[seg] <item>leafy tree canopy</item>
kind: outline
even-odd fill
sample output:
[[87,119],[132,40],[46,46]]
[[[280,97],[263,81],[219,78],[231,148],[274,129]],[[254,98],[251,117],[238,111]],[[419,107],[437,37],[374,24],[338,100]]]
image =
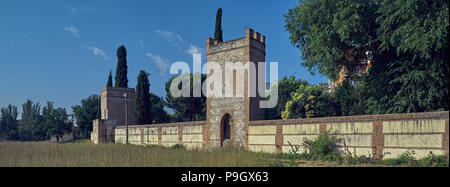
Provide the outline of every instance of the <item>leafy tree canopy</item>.
[[87,98],[81,100],[81,105],[78,105],[72,106],[72,108],[76,122],[77,125],[80,129],[80,138],[84,139],[88,139],[90,136],[91,131],[92,133],[92,121],[99,118],[100,116],[100,96],[98,95],[92,95]]
[[[349,1],[331,0],[301,0],[298,6],[292,9],[285,15],[286,23],[286,28],[289,32],[291,42],[301,50],[303,61],[302,65],[308,68],[311,73],[318,72],[327,76],[332,80],[336,80],[341,69],[363,61],[368,58],[366,52],[372,52],[371,67],[369,71],[369,76],[362,79],[365,89],[361,89],[360,95],[369,97],[363,99],[367,108],[366,112],[370,114],[387,113],[422,112],[441,110],[448,110],[448,84],[449,76],[448,45],[449,17],[448,0],[353,0]],[[343,113],[353,113],[348,111]]]

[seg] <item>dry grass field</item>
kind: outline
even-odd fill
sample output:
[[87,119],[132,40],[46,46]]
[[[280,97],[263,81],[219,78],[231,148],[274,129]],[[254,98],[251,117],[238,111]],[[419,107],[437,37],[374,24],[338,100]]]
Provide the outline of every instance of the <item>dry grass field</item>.
[[383,161],[355,162],[352,163],[321,160],[312,160],[296,158],[295,161],[289,159],[287,155],[249,152],[249,151],[224,150],[220,149],[205,151],[207,150],[188,150],[181,148],[168,148],[156,146],[140,146],[116,144],[105,144],[95,145],[88,142],[90,141],[86,141],[79,143],[67,143],[63,144],[43,142],[0,142],[0,167],[284,167],[288,166],[307,167],[354,167],[419,166],[441,166],[448,167],[448,160],[442,160],[444,157],[437,157],[429,164],[423,164],[431,161],[426,159],[416,161],[414,165],[410,158],[401,158]]
[[63,144],[40,142],[0,142],[0,167],[92,167],[155,167],[222,167],[257,167],[280,166],[280,161],[274,154],[255,153],[246,151],[215,150],[207,151],[166,148],[154,146],[149,147],[135,146],[131,145],[107,144],[95,145],[87,143],[71,143]]

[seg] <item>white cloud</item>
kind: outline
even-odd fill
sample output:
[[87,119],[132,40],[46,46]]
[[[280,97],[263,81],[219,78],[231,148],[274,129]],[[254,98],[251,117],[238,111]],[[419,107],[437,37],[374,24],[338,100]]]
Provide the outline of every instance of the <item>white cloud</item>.
[[92,11],[96,10],[94,8],[87,6],[83,6],[85,7],[70,7],[70,10],[73,15],[80,15],[80,13],[85,12]]
[[80,32],[79,29],[72,25],[68,26],[66,26],[65,25],[64,30],[70,33],[74,36],[78,37],[80,36],[79,33]]
[[176,46],[181,50],[185,50],[185,53],[191,55],[191,56],[194,54],[200,54],[204,55],[206,50],[205,49],[192,44],[191,44],[182,38],[182,36],[176,33],[169,31],[159,30],[155,30],[156,33],[160,36],[167,40],[169,42]]
[[167,59],[161,58],[160,56],[152,54],[153,53],[146,53],[146,56],[150,57],[158,67],[159,68],[161,72],[159,73],[162,75],[167,72],[168,69],[170,65],[170,61]]
[[105,53],[102,49],[95,47],[90,46],[86,46],[86,48],[93,52],[94,55],[96,56],[100,56],[104,58],[105,60],[109,60],[108,56]]
[[187,45],[187,43],[181,36],[181,35],[175,33],[170,31],[156,30],[155,32],[160,36],[164,38],[169,42],[175,45],[180,48],[186,45]]
[[190,55],[197,54],[202,54],[202,56],[205,50],[203,48],[197,47],[199,46],[193,45],[191,44],[189,48],[189,49],[186,50],[186,53]]
[[80,10],[76,8],[72,7],[71,8],[71,13],[75,15],[78,15],[80,12]]

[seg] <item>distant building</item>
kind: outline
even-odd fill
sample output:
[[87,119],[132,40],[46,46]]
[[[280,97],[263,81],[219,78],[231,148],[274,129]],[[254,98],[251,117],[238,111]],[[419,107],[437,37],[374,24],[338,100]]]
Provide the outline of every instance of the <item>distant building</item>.
[[340,84],[345,80],[349,80],[352,86],[357,86],[358,84],[358,80],[357,82],[356,77],[358,77],[362,75],[367,74],[369,69],[372,65],[372,52],[370,51],[366,51],[364,55],[367,56],[359,63],[353,64],[351,67],[347,68],[343,67],[339,73],[339,79],[333,82],[332,85],[331,90],[334,90],[334,87],[338,86]]

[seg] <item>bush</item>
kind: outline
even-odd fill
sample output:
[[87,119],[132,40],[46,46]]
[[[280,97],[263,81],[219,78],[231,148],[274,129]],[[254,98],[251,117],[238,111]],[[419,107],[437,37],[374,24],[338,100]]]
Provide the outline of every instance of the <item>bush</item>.
[[308,138],[304,138],[304,142],[303,145],[307,151],[307,153],[310,157],[311,159],[328,160],[334,161],[339,160],[343,157],[341,157],[342,153],[339,149],[339,145],[337,145],[343,141],[340,137],[339,139],[336,134],[331,132],[331,130],[330,130],[325,133],[318,136],[317,139],[313,140],[309,140]]
[[385,163],[392,166],[405,165],[410,165],[410,166],[418,164],[416,158],[412,155],[415,154],[408,151],[398,156],[397,158],[393,159],[388,159],[384,160]]
[[179,144],[176,144],[172,146],[171,149],[186,149],[183,145]]
[[437,156],[431,153],[429,153],[431,154],[424,158],[419,160],[419,166],[426,167],[449,167],[449,160],[443,155],[439,155]]
[[419,159],[416,159],[413,155],[416,153],[407,151],[401,155],[397,158],[393,159],[389,159],[383,160],[384,163],[393,166],[397,166],[401,165],[406,166],[410,166],[429,167],[449,167],[449,161],[445,156],[441,155],[436,156],[430,151],[429,155],[423,158]]

